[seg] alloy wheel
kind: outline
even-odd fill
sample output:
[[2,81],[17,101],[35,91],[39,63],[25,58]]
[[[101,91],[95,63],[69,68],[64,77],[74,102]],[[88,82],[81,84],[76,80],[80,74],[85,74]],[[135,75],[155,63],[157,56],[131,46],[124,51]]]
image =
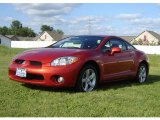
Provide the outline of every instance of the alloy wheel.
[[86,69],[82,77],[82,89],[86,92],[88,92],[93,90],[96,84],[96,78],[97,80],[96,75],[96,74],[94,70],[92,69]]
[[147,75],[146,67],[143,65],[141,65],[139,69],[139,73],[138,78],[139,78],[139,82],[142,83],[146,81]]

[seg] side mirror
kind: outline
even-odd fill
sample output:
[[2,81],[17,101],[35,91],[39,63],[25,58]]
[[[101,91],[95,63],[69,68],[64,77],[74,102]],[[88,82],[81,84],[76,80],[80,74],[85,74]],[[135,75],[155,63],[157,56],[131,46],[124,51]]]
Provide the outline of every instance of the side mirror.
[[122,50],[118,47],[113,47],[111,50],[111,55],[114,55],[116,53],[120,53],[121,51]]

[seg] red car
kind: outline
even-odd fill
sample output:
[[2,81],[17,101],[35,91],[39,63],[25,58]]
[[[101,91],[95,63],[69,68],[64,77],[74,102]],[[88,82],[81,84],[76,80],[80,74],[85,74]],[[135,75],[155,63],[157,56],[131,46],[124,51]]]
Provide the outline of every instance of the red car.
[[88,91],[92,91],[96,86],[99,83],[116,80],[131,79],[137,80],[140,84],[146,81],[148,76],[149,68],[148,58],[145,53],[138,50],[133,46],[124,40],[118,37],[114,36],[72,36],[74,37],[69,37],[57,42],[49,47],[37,49],[29,50],[15,56],[11,62],[9,66],[9,78],[16,81],[28,84],[57,87],[75,87],[79,91],[87,92]]

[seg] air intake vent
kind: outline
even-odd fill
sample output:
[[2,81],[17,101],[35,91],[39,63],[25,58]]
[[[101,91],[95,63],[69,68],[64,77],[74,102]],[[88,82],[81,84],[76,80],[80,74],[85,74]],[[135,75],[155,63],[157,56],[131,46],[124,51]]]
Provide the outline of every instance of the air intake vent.
[[27,74],[27,75],[26,79],[31,80],[44,80],[44,77],[42,75],[34,74]]
[[42,66],[42,63],[38,61],[30,61],[30,64],[34,66]]

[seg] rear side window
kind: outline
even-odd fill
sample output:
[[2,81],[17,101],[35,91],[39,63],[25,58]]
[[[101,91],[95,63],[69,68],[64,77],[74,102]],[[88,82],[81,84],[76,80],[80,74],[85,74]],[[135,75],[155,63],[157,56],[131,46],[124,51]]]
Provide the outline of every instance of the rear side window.
[[128,43],[126,43],[127,49],[130,50],[134,50],[135,48],[133,46]]

